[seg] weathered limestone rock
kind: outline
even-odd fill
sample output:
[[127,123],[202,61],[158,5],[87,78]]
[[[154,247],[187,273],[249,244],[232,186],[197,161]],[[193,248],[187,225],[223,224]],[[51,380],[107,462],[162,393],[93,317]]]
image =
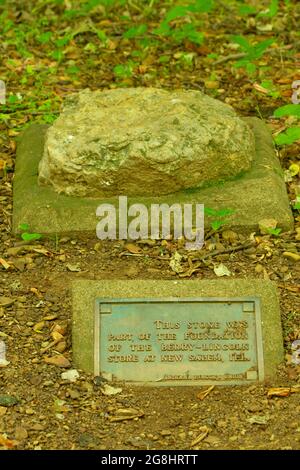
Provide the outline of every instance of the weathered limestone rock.
[[70,95],[60,116],[47,132],[44,154],[39,167],[39,185],[52,185],[56,192],[74,196],[101,197],[121,194],[142,196],[168,194],[187,188],[200,187],[208,183],[224,180],[237,175],[249,169],[255,153],[255,146],[253,133],[247,123],[240,119],[231,107],[198,91],[169,91],[151,88],[131,88],[103,91],[95,91],[85,90],[77,94]]

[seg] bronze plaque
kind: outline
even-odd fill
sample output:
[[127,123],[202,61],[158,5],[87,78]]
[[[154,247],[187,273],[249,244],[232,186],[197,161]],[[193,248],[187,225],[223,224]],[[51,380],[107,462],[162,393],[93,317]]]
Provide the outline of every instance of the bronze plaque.
[[97,299],[95,314],[94,369],[95,375],[102,375],[116,381],[123,381],[139,385],[193,385],[216,384],[230,385],[262,381],[264,377],[264,368],[259,298],[253,297],[243,298],[181,298]]

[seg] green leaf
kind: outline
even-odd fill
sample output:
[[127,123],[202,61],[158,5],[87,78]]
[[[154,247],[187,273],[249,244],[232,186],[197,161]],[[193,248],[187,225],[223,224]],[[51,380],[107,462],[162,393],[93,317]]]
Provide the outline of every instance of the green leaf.
[[298,210],[300,210],[300,196],[297,196],[296,199],[296,201],[294,205],[293,204],[293,209]]
[[48,124],[52,124],[57,118],[57,115],[51,114],[45,114],[44,116],[43,114],[42,121]]
[[219,55],[216,53],[209,53],[208,55],[207,53],[207,58],[214,59],[218,59]]
[[166,22],[168,23],[177,18],[185,16],[189,10],[190,9],[186,6],[182,6],[178,5],[170,9],[167,13],[165,19]]
[[45,44],[49,42],[52,36],[52,32],[48,31],[49,32],[42,33],[41,35],[37,36],[37,41],[41,43],[41,44]]
[[253,75],[256,71],[256,67],[255,64],[254,64],[249,61],[247,61],[246,66],[246,70],[249,75]]
[[142,36],[147,30],[148,28],[146,24],[142,24],[136,27],[133,27],[127,30],[123,35],[124,38],[130,39],[134,38],[138,36]]
[[251,63],[248,59],[244,58],[246,59],[242,59],[234,63],[233,66],[236,68],[245,68],[248,74],[252,74],[255,72],[256,68],[255,64]]
[[261,82],[261,86],[266,89],[268,90],[268,95],[272,96],[272,97],[276,98],[280,96],[280,92],[276,90],[276,89],[275,85],[274,85],[272,80],[264,80]]
[[274,111],[274,115],[275,117],[290,116],[296,116],[300,118],[300,108],[299,104],[289,104],[278,108]]
[[251,51],[250,52],[251,59],[257,59],[261,57],[266,50],[274,41],[274,39],[269,39],[262,41],[254,46],[253,46]]
[[230,209],[225,209],[227,208],[219,210],[218,210],[216,215],[219,217],[223,217],[231,215],[236,212],[234,211],[236,210]]
[[0,123],[1,121],[5,122],[7,121],[12,117],[9,115],[4,113],[0,113]]
[[195,30],[191,30],[187,35],[187,39],[188,39],[192,42],[198,45],[201,45],[203,42],[204,38],[204,34]]
[[164,55],[163,55],[159,57],[159,62],[161,63],[165,63],[170,61],[170,56]]
[[55,60],[59,62],[63,59],[63,52],[59,49],[56,50],[51,53],[51,57]]
[[296,141],[300,139],[300,128],[298,127],[291,127],[285,132],[283,132],[278,135],[274,139],[277,145],[287,145],[292,144]]
[[267,232],[272,235],[277,236],[279,236],[282,231],[282,229],[280,228],[267,228]]
[[239,8],[239,14],[242,15],[246,15],[255,14],[256,12],[256,8],[252,6],[248,5],[241,5]]
[[66,70],[68,74],[76,74],[80,72],[80,68],[75,65],[68,67],[68,69]]
[[242,49],[246,52],[249,52],[252,48],[252,47],[246,39],[242,36],[238,35],[235,35],[231,37],[231,41],[234,43],[239,44]]
[[151,32],[156,35],[166,36],[170,35],[171,31],[171,29],[167,22],[164,21],[156,28]]
[[59,48],[66,46],[70,41],[72,38],[72,36],[67,34],[61,38],[58,39],[54,41],[56,46]]
[[13,105],[21,101],[21,99],[16,95],[10,95],[8,98],[7,102],[12,105]]
[[257,14],[258,17],[266,17],[270,18],[275,17],[278,11],[278,0],[271,0],[271,2],[269,6],[266,11],[263,11]]
[[217,220],[215,221],[214,221],[210,224],[212,229],[216,231],[223,225],[224,225],[225,222],[221,220]]
[[204,37],[203,33],[199,32],[195,29],[194,25],[190,24],[185,24],[182,28],[173,30],[172,35],[172,37],[175,41],[180,42],[184,40],[185,39],[187,39],[199,45],[202,44]]
[[132,76],[133,70],[131,65],[129,64],[124,64],[126,65],[118,64],[120,65],[116,65],[113,70],[115,75],[120,78],[128,78]]
[[204,207],[204,214],[208,216],[216,216],[217,212],[217,211],[213,209],[208,207]]
[[105,42],[107,41],[107,37],[104,31],[100,30],[96,30],[97,35],[100,41]]
[[202,13],[211,11],[214,7],[214,3],[213,0],[195,0],[195,3],[191,5],[188,7],[189,11],[195,12],[196,13]]
[[25,241],[32,241],[40,239],[42,236],[41,234],[35,233],[28,233],[26,232],[21,234],[21,238]]

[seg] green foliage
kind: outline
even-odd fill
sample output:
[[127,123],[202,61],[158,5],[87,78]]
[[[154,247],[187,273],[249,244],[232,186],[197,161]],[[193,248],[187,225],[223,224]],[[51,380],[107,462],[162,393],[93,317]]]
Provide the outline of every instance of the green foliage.
[[179,58],[180,64],[184,67],[193,67],[194,59],[195,54],[193,52],[191,53],[182,53]]
[[123,35],[124,38],[130,39],[141,36],[146,32],[148,28],[146,24],[141,24],[139,25],[131,28],[126,31]]
[[291,127],[286,130],[286,131],[281,133],[275,137],[275,141],[277,145],[288,145],[292,144],[298,140],[300,140],[300,128],[298,127]]
[[233,42],[238,44],[241,48],[247,55],[244,60],[254,60],[258,59],[264,54],[266,50],[274,41],[272,38],[264,40],[254,45],[251,45],[244,37],[239,35],[236,35],[231,38]]
[[268,90],[268,96],[270,96],[273,98],[277,98],[280,96],[280,92],[278,91],[274,85],[272,80],[264,80],[261,82],[261,86],[266,89]]
[[[288,145],[292,144],[300,139],[300,128],[295,126],[289,128],[284,132],[282,132],[274,138],[276,144],[280,146],[283,145]],[[297,118],[300,118],[300,106],[297,104],[288,104],[277,108],[274,112],[274,117],[293,116]]]
[[272,235],[276,237],[278,237],[282,231],[282,229],[280,228],[267,228],[267,232],[271,235]]
[[25,241],[29,242],[37,240],[42,238],[42,235],[38,233],[33,233],[29,232],[30,227],[29,224],[25,223],[23,223],[19,225],[19,230],[21,230],[22,231],[21,236],[21,238]]
[[216,221],[212,221],[210,225],[213,230],[216,231],[220,229],[226,222],[225,220],[214,220]]
[[197,13],[209,12],[214,6],[213,1],[209,0],[196,0],[196,1],[187,5],[177,5],[168,10],[163,20],[158,27],[153,30],[152,33],[161,36],[168,37],[175,42],[178,43],[188,40],[198,45],[202,44],[204,38],[204,34],[198,30],[194,20],[192,22],[186,23],[178,27],[173,27],[169,24],[176,20],[180,20]]
[[213,0],[195,0],[194,2],[187,5],[186,6],[180,5],[173,6],[166,14],[164,21],[165,23],[169,23],[176,19],[185,17],[190,13],[203,13],[208,12],[212,10],[214,6]]
[[47,31],[37,36],[37,41],[42,44],[47,44],[50,40],[52,36],[52,32],[51,31]]
[[236,35],[231,38],[233,42],[239,45],[242,50],[246,55],[245,57],[235,63],[233,67],[240,68],[245,68],[248,74],[253,74],[256,70],[256,65],[252,62],[262,57],[265,52],[270,45],[275,41],[271,38],[260,42],[252,46],[244,37],[239,35]]
[[176,42],[181,42],[185,39],[186,39],[198,45],[202,45],[204,38],[204,34],[201,32],[197,31],[193,25],[191,24],[186,24],[179,30],[175,30],[173,34],[173,37]]
[[256,8],[252,6],[248,5],[241,5],[238,10],[240,15],[249,15],[256,14]]
[[213,209],[205,206],[204,211],[205,216],[212,217],[214,218],[210,224],[212,230],[216,231],[218,230],[224,225],[228,222],[227,217],[232,215],[235,211],[232,209],[226,208],[218,210]]
[[299,118],[300,118],[300,106],[297,104],[289,104],[278,108],[274,111],[274,115],[275,117],[290,116],[295,116]]
[[213,0],[195,0],[189,7],[191,12],[198,13],[207,13],[211,11],[214,7],[214,3]]
[[166,63],[170,61],[170,56],[166,55],[163,55],[159,57],[159,62],[162,63]]
[[296,199],[296,201],[294,205],[293,204],[293,209],[296,210],[300,211],[300,196],[297,196]]
[[263,17],[272,18],[276,15],[278,11],[278,7],[279,1],[277,0],[271,0],[270,4],[266,10],[259,13],[258,14],[257,16],[259,17]]
[[238,10],[240,15],[255,15],[257,19],[258,18],[263,17],[269,18],[273,18],[278,12],[279,3],[278,0],[271,0],[271,1],[269,5],[264,11],[258,12],[254,6],[246,4],[239,6]]
[[171,8],[166,14],[164,21],[167,23],[169,23],[175,19],[186,16],[186,15],[189,11],[189,7],[187,6],[182,6],[178,5]]
[[126,78],[130,78],[133,74],[133,62],[130,61],[125,64],[119,64],[115,66],[113,70],[116,77],[122,79]]

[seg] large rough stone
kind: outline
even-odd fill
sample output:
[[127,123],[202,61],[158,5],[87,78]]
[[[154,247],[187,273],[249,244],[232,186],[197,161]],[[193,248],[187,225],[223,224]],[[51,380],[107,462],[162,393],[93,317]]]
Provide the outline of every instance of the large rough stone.
[[252,131],[246,122],[239,118],[231,107],[205,95],[198,91],[169,91],[151,88],[131,88],[105,91],[95,91],[85,90],[69,97],[60,116],[48,131],[42,160],[39,167],[39,185],[52,185],[56,192],[74,196],[101,197],[121,194],[132,195],[153,196],[173,193],[182,189],[200,187],[208,183],[226,180],[249,169],[255,154],[255,143]]

